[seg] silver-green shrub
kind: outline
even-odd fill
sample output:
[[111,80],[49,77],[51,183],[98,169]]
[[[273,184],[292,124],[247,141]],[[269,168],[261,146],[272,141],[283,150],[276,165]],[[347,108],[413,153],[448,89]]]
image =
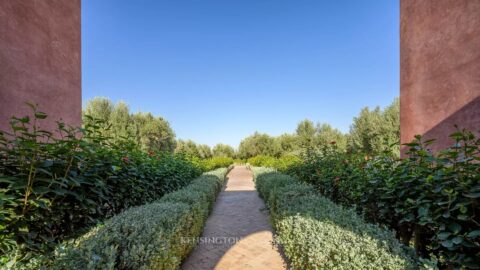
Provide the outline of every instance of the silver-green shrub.
[[209,213],[217,195],[223,184],[228,169],[219,169],[206,173],[196,179],[188,186],[175,192],[166,195],[158,201],[137,207],[130,208],[108,220],[103,224],[94,228],[81,237],[58,246],[53,254],[47,257],[41,257],[29,261],[28,265],[19,264],[15,269],[76,269],[80,270],[115,269],[159,269],[177,269],[196,244],[193,240],[200,236]]
[[348,209],[338,205],[317,193],[313,186],[302,183],[293,178],[270,169],[253,167],[253,170],[258,191],[269,207],[273,224],[276,231],[276,240],[283,248],[285,253],[294,269],[434,269],[432,262],[417,258],[411,249],[401,244],[394,236],[393,232],[373,224],[368,223],[352,209]]

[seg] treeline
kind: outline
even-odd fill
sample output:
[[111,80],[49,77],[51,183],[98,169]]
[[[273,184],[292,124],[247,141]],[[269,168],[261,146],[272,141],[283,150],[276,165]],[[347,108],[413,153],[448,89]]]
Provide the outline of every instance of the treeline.
[[241,141],[237,151],[231,146],[224,144],[218,144],[213,147],[203,144],[198,144],[191,140],[182,140],[176,139],[175,134],[168,121],[161,117],[156,117],[149,113],[131,113],[128,106],[122,102],[115,104],[107,98],[94,98],[88,102],[84,111],[84,123],[91,123],[92,118],[99,119],[108,124],[108,129],[104,129],[102,135],[107,136],[114,142],[122,141],[126,138],[133,138],[144,150],[183,153],[189,156],[204,159],[215,157],[221,157],[238,158],[246,160],[256,156],[269,156],[273,157],[292,156],[298,156],[305,152],[321,148],[326,145],[334,144],[343,151],[352,151],[365,153],[371,155],[379,154],[387,150],[399,156],[400,122],[399,117],[400,111],[398,97],[390,105],[382,109],[378,106],[372,110],[366,107],[360,111],[359,115],[355,117],[348,133],[344,133],[327,123],[316,123],[307,119],[300,122],[294,133],[286,133],[276,137],[257,132]]
[[149,113],[131,113],[128,105],[123,102],[114,103],[107,98],[97,97],[88,101],[83,113],[83,121],[85,126],[95,121],[103,121],[107,126],[101,130],[102,136],[108,137],[110,141],[115,143],[124,141],[127,139],[133,139],[144,150],[158,152],[183,153],[191,157],[203,159],[207,159],[215,157],[235,157],[235,151],[231,146],[223,144],[218,144],[213,147],[203,144],[198,144],[190,140],[177,140],[175,134],[168,121],[161,117],[156,117]]
[[334,144],[340,149],[344,151],[352,151],[365,153],[371,155],[379,154],[387,150],[398,156],[400,148],[400,122],[399,118],[400,110],[398,97],[390,105],[383,109],[377,107],[372,110],[366,107],[355,117],[348,133],[343,133],[339,130],[326,123],[315,123],[307,119],[300,122],[294,134],[287,133],[277,137],[273,137],[268,135],[257,132],[241,141],[237,155],[239,158],[246,159],[257,156],[267,156],[278,157],[292,155],[299,155],[308,151],[319,149],[326,145]]
[[235,150],[231,146],[224,144],[219,143],[212,148],[210,146],[203,144],[197,144],[191,140],[177,140],[176,144],[175,153],[183,153],[189,156],[195,157],[203,159],[207,159],[215,157],[225,157],[232,158],[236,157]]
[[176,145],[175,134],[170,125],[164,118],[154,116],[150,113],[131,113],[127,104],[123,102],[119,102],[115,105],[110,99],[97,97],[88,102],[83,113],[83,121],[84,125],[90,124],[94,121],[103,121],[107,126],[101,130],[102,136],[108,137],[111,141],[117,143],[129,139],[134,139],[144,150],[168,152],[173,152]]

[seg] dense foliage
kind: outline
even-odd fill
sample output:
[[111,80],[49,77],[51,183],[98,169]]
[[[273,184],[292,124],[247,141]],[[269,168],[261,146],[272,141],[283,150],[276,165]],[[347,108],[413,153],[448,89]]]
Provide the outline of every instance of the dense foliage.
[[400,109],[399,100],[397,97],[392,104],[383,110],[377,107],[373,110],[371,110],[367,107],[361,110],[360,115],[354,118],[348,138],[348,145],[349,149],[359,151],[370,155],[381,154],[386,148],[398,157],[400,152]]
[[224,144],[220,144],[222,143],[215,145],[212,151],[213,152],[213,156],[218,157],[227,157],[234,158],[235,156],[235,151],[231,146]]
[[429,261],[418,259],[411,250],[396,240],[393,233],[378,226],[367,223],[351,209],[343,208],[317,193],[312,185],[302,183],[290,176],[276,172],[270,169],[260,168],[253,168],[256,186],[258,191],[269,207],[272,221],[276,232],[276,239],[283,249],[294,269],[414,269],[434,269]]
[[280,145],[276,142],[275,138],[268,135],[256,132],[253,135],[248,137],[241,141],[238,151],[238,156],[243,159],[247,159],[259,155],[263,155],[277,157],[281,154]]
[[234,164],[234,159],[230,157],[213,157],[213,158],[202,160],[200,162],[201,166],[204,171],[210,171],[219,168],[223,168],[228,167],[233,164]]
[[215,145],[212,150],[208,145],[202,144],[197,144],[191,140],[178,140],[176,147],[175,152],[184,154],[188,156],[203,159],[208,159],[214,157],[220,157],[235,158],[235,151],[230,145],[220,144]]
[[411,143],[406,145],[409,149],[406,158],[400,160],[388,152],[373,157],[365,154],[348,153],[341,151],[333,144],[317,152],[310,152],[306,157],[305,162],[292,168],[288,171],[304,182],[313,184],[321,194],[340,204],[355,207],[369,221],[386,225],[395,230],[399,239],[406,244],[412,243],[419,255],[438,259],[440,267],[478,269],[480,265],[480,140],[472,132],[460,131],[450,135],[455,141],[453,146],[440,152],[436,157],[427,148],[433,141],[425,141],[419,136]]
[[107,98],[101,98],[97,97],[87,102],[83,115],[83,123],[90,126],[92,119],[100,120],[107,124],[109,128],[106,128],[101,131],[102,136],[109,137],[110,141],[117,143],[121,142],[126,138],[134,139],[135,142],[141,146],[143,150],[173,152],[175,145],[175,135],[168,122],[161,117],[155,117],[150,113],[139,113],[131,114],[127,105],[122,102],[115,104]]
[[58,124],[58,129],[54,134],[40,129],[41,123],[47,116],[32,105],[33,117],[13,118],[11,122],[12,132],[0,132],[0,255],[3,263],[8,259],[5,254],[22,256],[31,253],[42,253],[48,251],[57,243],[76,235],[86,228],[129,207],[153,201],[165,194],[188,184],[202,172],[183,156],[151,151],[145,152],[134,142],[125,139],[117,143],[104,135],[105,126],[102,122],[85,115],[89,119],[81,129],[70,128],[61,123]]
[[280,171],[285,171],[301,162],[300,158],[296,156],[283,156],[279,158],[276,158],[268,156],[263,156],[259,155],[261,156],[256,156],[248,159],[247,162],[249,165],[257,167],[265,167],[274,168]]
[[360,112],[359,116],[355,117],[349,133],[345,134],[326,123],[315,123],[307,119],[298,123],[295,133],[291,134],[287,133],[277,137],[271,136],[257,132],[241,141],[238,151],[237,156],[241,158],[246,159],[257,156],[269,156],[273,157],[290,156],[294,155],[298,156],[309,151],[321,149],[333,141],[340,150],[347,150],[365,153],[371,155],[380,154],[386,149],[392,152],[395,156],[399,156],[400,127],[399,114],[399,100],[395,99],[392,104],[382,110],[378,107],[372,110],[367,107]]
[[81,270],[128,269],[178,269],[181,263],[195,246],[214,203],[216,196],[221,189],[227,172],[226,167],[204,174],[182,189],[166,195],[160,199],[145,205],[130,208],[97,226],[84,235],[75,240],[63,243],[57,247],[54,253],[44,256],[40,256],[26,263],[20,262],[15,269],[77,269]]

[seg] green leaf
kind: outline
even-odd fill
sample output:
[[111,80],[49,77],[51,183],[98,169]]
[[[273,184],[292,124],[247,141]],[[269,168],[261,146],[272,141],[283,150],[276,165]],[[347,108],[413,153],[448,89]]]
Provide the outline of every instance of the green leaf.
[[452,241],[453,243],[458,245],[459,244],[463,242],[463,238],[458,236],[457,236],[453,238]]
[[452,234],[449,232],[442,232],[438,234],[437,235],[438,239],[443,240],[449,239],[447,238]]
[[36,118],[39,119],[43,119],[47,118],[47,114],[43,112],[36,112],[35,115]]
[[475,198],[475,199],[480,197],[480,192],[476,192],[478,193],[469,193],[465,194],[465,192],[463,195],[468,198]]
[[453,245],[452,241],[448,240],[444,241],[443,242],[442,240],[441,245],[447,248],[449,248],[453,247]]
[[53,165],[53,161],[51,160],[45,160],[41,165],[41,167],[46,168],[51,167]]
[[428,209],[424,207],[420,207],[418,210],[418,215],[421,216],[426,216],[428,213]]
[[472,239],[480,236],[480,230],[476,230],[469,232],[467,235],[468,238],[472,238]]
[[457,223],[453,223],[449,225],[448,224],[448,229],[455,234],[459,233],[461,230],[461,225],[460,225]]

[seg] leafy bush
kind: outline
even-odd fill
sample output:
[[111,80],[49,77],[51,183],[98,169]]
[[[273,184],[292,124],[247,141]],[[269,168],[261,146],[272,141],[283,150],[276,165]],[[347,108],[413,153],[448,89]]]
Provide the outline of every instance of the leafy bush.
[[269,157],[271,156],[264,156],[260,155],[248,159],[247,162],[248,163],[253,166],[274,168],[280,171],[286,171],[287,169],[292,167],[301,162],[301,159],[296,156],[283,156],[279,158]]
[[39,129],[39,123],[48,116],[37,110],[36,106],[31,105],[34,117],[13,118],[11,122],[12,132],[0,132],[0,257],[3,264],[7,259],[5,254],[12,254],[15,249],[20,257],[29,252],[40,253],[47,252],[58,243],[77,235],[87,228],[129,207],[153,201],[165,194],[188,184],[202,172],[184,157],[167,153],[143,152],[137,145],[126,138],[122,143],[114,144],[106,137],[102,136],[103,123],[92,118],[82,129],[74,129],[59,123],[55,134]]
[[237,158],[236,160],[235,158],[233,164],[240,165],[244,165],[246,163],[245,160]]
[[433,141],[425,141],[419,136],[411,143],[406,145],[409,149],[406,158],[400,160],[388,152],[374,157],[364,155],[337,151],[334,146],[325,149],[318,153],[311,153],[306,158],[304,163],[290,168],[289,173],[297,177],[304,182],[313,184],[321,194],[338,203],[348,206],[353,206],[370,221],[383,224],[396,231],[397,237],[405,244],[413,244],[418,255],[435,258],[439,261],[439,266],[447,268],[464,268],[479,269],[480,257],[480,141],[473,133],[463,130],[450,135],[456,141],[453,146],[440,152],[438,156],[434,156],[428,148]]
[[108,220],[103,224],[96,227],[75,241],[69,241],[58,246],[54,253],[49,256],[40,257],[25,264],[20,263],[16,268],[21,269],[77,269],[81,270],[100,269],[177,269],[196,244],[196,240],[201,234],[208,215],[223,184],[228,169],[223,168],[204,174],[182,189],[166,195],[161,199],[146,205],[130,208]]
[[99,119],[108,124],[110,128],[102,131],[102,135],[109,138],[110,141],[116,143],[122,143],[124,137],[128,137],[135,141],[142,149],[166,152],[173,152],[175,145],[175,134],[168,121],[161,117],[156,117],[149,113],[145,113],[139,112],[131,115],[128,105],[123,102],[119,102],[115,104],[107,98],[95,97],[87,102],[85,110],[83,112],[83,122],[87,124],[91,123],[91,118]]
[[400,269],[434,268],[431,262],[417,259],[411,250],[401,244],[395,238],[393,233],[376,225],[366,223],[354,210],[344,208],[317,194],[313,186],[298,181],[290,176],[278,173],[270,169],[258,168],[253,168],[257,188],[260,194],[270,208],[272,221],[277,235],[276,239],[282,246],[294,269]]
[[229,166],[234,163],[234,159],[230,157],[212,157],[214,158],[206,159],[201,161],[201,166],[203,167],[204,171],[210,171],[219,168],[224,168]]

